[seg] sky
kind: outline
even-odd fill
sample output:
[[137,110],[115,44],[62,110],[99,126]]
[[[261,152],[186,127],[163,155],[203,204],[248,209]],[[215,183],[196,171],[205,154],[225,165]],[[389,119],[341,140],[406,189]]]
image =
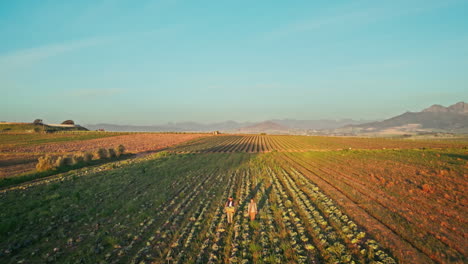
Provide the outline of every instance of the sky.
[[146,125],[190,121],[206,123],[230,120],[241,121],[258,121],[287,118],[305,120],[348,118],[370,120],[384,119],[409,111],[419,111],[433,104],[449,105],[468,100],[468,0],[320,1],[239,1],[127,0],[35,1],[0,1],[0,121],[31,121],[39,117],[49,124],[71,119],[80,124],[104,123]]

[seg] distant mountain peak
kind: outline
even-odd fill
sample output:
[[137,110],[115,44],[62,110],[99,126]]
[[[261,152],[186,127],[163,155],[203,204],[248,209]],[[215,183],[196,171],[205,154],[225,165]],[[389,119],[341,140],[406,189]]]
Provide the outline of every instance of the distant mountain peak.
[[448,107],[449,111],[451,112],[463,114],[468,114],[468,104],[467,104],[464,102],[459,102],[453,105]]
[[287,126],[281,125],[272,121],[265,121],[260,123],[259,123],[249,126],[240,128],[239,130],[240,132],[249,133],[270,132],[268,131],[281,132],[288,132],[289,128]]
[[257,125],[272,127],[281,128],[286,128],[287,130],[287,127],[279,124],[275,122],[268,120],[269,121],[265,121],[258,124]]
[[468,129],[468,103],[460,102],[448,107],[436,104],[429,107],[420,112],[407,112],[397,116],[378,122],[374,122],[352,126],[361,129],[358,131],[370,132],[368,131],[375,132],[397,133],[439,131],[445,131],[454,132],[458,131],[462,133]]
[[447,108],[443,106],[438,104],[435,104],[421,111],[422,112],[448,112]]
[[449,113],[464,114],[468,114],[468,104],[467,104],[464,102],[459,102],[455,104],[448,107],[445,107],[441,105],[435,104],[423,110],[422,112],[444,113]]

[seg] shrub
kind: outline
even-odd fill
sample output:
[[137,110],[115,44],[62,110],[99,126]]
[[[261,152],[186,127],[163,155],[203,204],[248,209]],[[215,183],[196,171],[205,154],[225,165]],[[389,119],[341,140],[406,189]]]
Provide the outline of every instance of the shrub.
[[54,169],[55,167],[55,161],[54,157],[48,155],[44,155],[46,156],[39,157],[38,162],[36,166],[37,171],[42,172],[40,171],[45,171]]
[[65,157],[63,156],[59,157],[58,157],[55,162],[55,167],[61,168],[62,167],[66,166],[66,164]]
[[117,156],[116,151],[114,149],[110,148],[109,150],[108,148],[108,157],[111,158],[116,158]]
[[77,162],[74,156],[60,156],[62,157],[58,157],[55,162],[55,166],[58,168],[62,168],[62,167],[75,165]]
[[75,161],[73,156],[66,156],[64,157],[65,163],[66,166],[71,166],[75,164]]
[[91,162],[93,158],[93,154],[89,152],[85,152],[84,154],[83,152],[83,161],[87,163]]
[[74,162],[74,164],[77,164],[84,163],[84,156],[82,155],[75,155],[73,156]]
[[121,155],[124,154],[125,150],[126,150],[124,146],[123,145],[119,145],[117,148],[118,157],[119,156]]
[[94,157],[97,159],[103,159],[108,158],[108,150],[103,148],[98,149],[94,154]]

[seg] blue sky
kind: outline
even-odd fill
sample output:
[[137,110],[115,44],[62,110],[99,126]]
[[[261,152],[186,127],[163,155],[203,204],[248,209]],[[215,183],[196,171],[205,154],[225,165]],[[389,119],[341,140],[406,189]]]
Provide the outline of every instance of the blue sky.
[[468,1],[455,0],[335,1],[190,1],[167,0],[159,1],[140,0],[24,1],[0,1],[0,121],[29,121],[39,117],[50,123],[72,119],[79,123],[156,124],[185,121],[214,122],[227,120],[256,121],[279,118],[310,119],[383,119],[408,111],[418,111],[435,103],[447,106],[468,99]]

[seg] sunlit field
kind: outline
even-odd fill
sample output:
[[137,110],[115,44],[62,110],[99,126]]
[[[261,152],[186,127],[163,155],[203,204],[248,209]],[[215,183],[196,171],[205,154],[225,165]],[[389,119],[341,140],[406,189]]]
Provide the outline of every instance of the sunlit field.
[[[4,188],[0,195],[0,263],[40,263],[45,262],[80,263],[463,263],[467,254],[465,244],[467,210],[466,205],[467,150],[465,142],[406,141],[402,140],[289,136],[234,135],[198,138],[169,148],[161,152],[79,169],[38,180]],[[227,224],[224,204],[228,196],[233,196],[237,206],[233,224]],[[247,216],[247,205],[252,197],[257,201],[259,210],[258,218],[252,222]]]

